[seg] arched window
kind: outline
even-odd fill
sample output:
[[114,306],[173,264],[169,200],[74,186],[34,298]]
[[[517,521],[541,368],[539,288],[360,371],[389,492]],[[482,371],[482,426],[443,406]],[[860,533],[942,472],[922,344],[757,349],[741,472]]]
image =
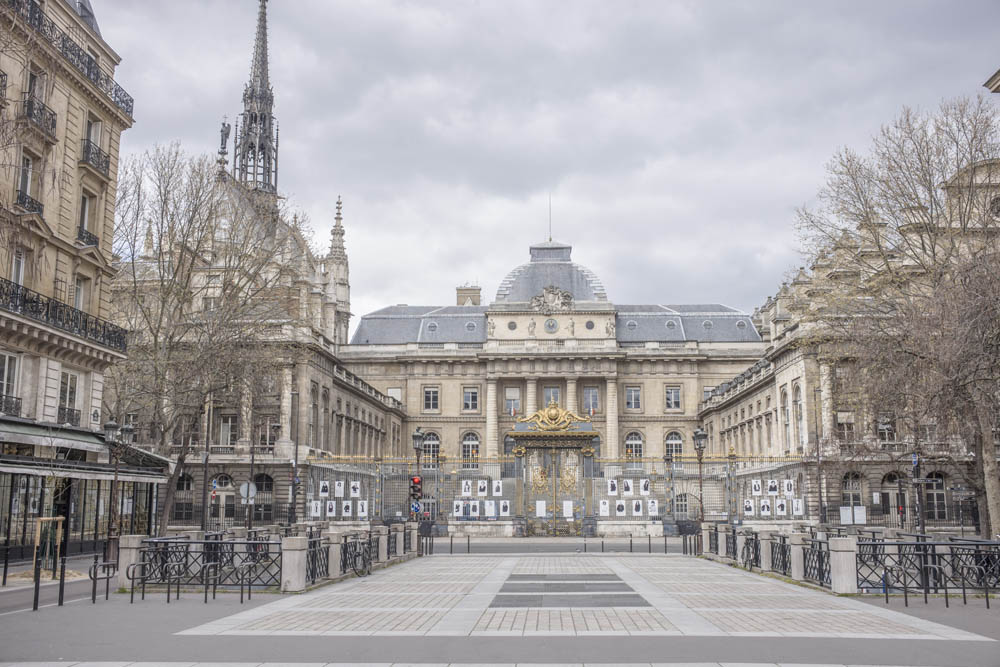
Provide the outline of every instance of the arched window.
[[479,455],[480,441],[479,437],[476,433],[470,432],[464,435],[462,441],[462,469],[478,469],[479,465]]
[[261,473],[254,476],[254,483],[256,487],[257,493],[272,493],[274,484],[271,476]]
[[675,499],[674,508],[675,518],[682,518],[686,519],[688,516],[688,496],[685,492],[677,495]]
[[184,473],[178,477],[176,485],[176,490],[180,492],[191,491],[193,487],[193,479],[190,474]]
[[637,432],[631,432],[626,435],[625,442],[625,456],[628,458],[641,458],[643,455],[643,439],[641,434]]
[[438,469],[438,459],[440,451],[440,437],[435,433],[431,432],[424,435],[423,444],[423,458],[422,465],[423,469]]
[[220,489],[231,489],[233,486],[233,481],[230,475],[222,473],[218,475],[214,478],[215,484],[215,488]]
[[842,495],[841,506],[858,506],[862,504],[861,499],[862,498],[861,491],[861,475],[856,472],[849,472],[844,475],[842,482]]
[[786,450],[791,450],[792,446],[791,427],[787,391],[783,390],[781,393],[781,404],[780,408],[782,416],[784,435],[784,445]]
[[683,439],[682,434],[676,431],[673,431],[667,434],[665,442],[665,453],[677,459],[683,454]]
[[906,514],[906,490],[900,483],[901,479],[906,480],[898,473],[893,471],[884,475],[881,481],[879,495],[882,514],[894,517]]
[[926,519],[940,519],[942,520],[947,518],[946,507],[945,475],[940,472],[933,472],[927,475],[927,479],[932,480],[932,482],[925,485],[926,509]]
[[797,439],[800,451],[804,449],[807,437],[804,420],[804,412],[802,400],[801,386],[795,386],[793,392],[794,412],[795,424],[798,437]]

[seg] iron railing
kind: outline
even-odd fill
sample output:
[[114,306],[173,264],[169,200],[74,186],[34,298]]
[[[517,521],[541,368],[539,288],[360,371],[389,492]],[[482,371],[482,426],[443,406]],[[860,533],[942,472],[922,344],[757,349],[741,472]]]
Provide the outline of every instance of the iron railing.
[[0,279],[0,309],[36,320],[110,348],[124,353],[126,349],[126,330],[118,326],[72,307],[57,300],[43,295],[8,280]]
[[371,549],[371,539],[357,535],[352,536],[344,536],[341,552],[341,572],[346,574],[352,571],[359,576],[364,576],[371,573],[371,566],[373,559]]
[[709,533],[709,552],[718,555],[719,551],[719,547],[718,526],[714,526],[712,530]]
[[743,533],[744,538],[743,551],[741,555],[742,564],[749,569],[756,567],[760,568],[760,542],[758,534],[752,531],[747,531]]
[[129,117],[133,114],[134,100],[111,76],[101,70],[96,59],[44,14],[41,6],[33,0],[4,0],[6,4],[30,27],[44,40],[49,43],[72,65],[109,98],[111,102]]
[[726,533],[726,557],[736,561],[737,558],[737,540],[735,532],[730,531]]
[[78,240],[83,243],[84,246],[90,246],[97,247],[99,244],[99,240],[96,235],[82,227],[78,228]]
[[57,423],[62,424],[68,424],[79,427],[81,418],[81,410],[68,407],[59,406],[57,410]]
[[916,541],[860,543],[856,559],[858,587],[865,590],[899,591],[905,589],[927,589],[936,592],[946,586],[951,588],[996,589],[1000,584],[1000,542],[972,541],[929,541],[925,539]]
[[410,530],[404,530],[403,533],[404,537],[403,542],[403,552],[406,553],[412,551],[412,539]]
[[44,208],[41,202],[38,201],[22,190],[18,190],[17,193],[16,205],[26,212],[26,213],[42,215]]
[[45,134],[54,139],[56,134],[56,113],[41,101],[36,98],[30,93],[25,93],[22,103],[21,116],[29,121],[40,129]]
[[310,537],[308,541],[306,563],[306,576],[307,584],[312,585],[318,580],[329,577],[329,550],[326,540],[321,537]]
[[147,584],[164,584],[177,581],[182,585],[204,584],[207,576],[215,577],[217,572],[219,586],[234,586],[247,585],[261,587],[279,587],[281,582],[281,543],[256,540],[226,541],[215,539],[198,541],[181,538],[153,538],[144,541],[140,553],[140,561],[147,564],[144,570]]
[[786,536],[774,535],[770,546],[771,552],[771,570],[790,577],[791,557],[791,547]]
[[832,587],[831,576],[829,543],[824,540],[807,540],[803,548],[804,578],[825,587]]
[[90,165],[106,177],[109,176],[110,168],[110,155],[102,150],[98,144],[88,139],[82,140],[81,157],[81,161]]
[[396,550],[397,546],[397,534],[394,532],[390,532],[388,536],[387,545],[387,556],[390,558],[395,555],[399,555]]
[[0,106],[5,105],[6,103],[7,73],[0,71]]
[[0,413],[9,416],[19,417],[21,412],[22,402],[22,398],[11,395],[0,394]]

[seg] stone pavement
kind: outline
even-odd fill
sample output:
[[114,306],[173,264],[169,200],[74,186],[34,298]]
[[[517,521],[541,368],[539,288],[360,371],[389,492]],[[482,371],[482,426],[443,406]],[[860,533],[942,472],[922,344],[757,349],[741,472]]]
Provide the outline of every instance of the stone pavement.
[[181,635],[280,635],[563,636],[697,636],[798,637],[993,641],[986,637],[888,609],[792,585],[705,560],[677,556],[588,554],[555,556],[430,556],[370,578],[358,579],[278,601],[181,631]]

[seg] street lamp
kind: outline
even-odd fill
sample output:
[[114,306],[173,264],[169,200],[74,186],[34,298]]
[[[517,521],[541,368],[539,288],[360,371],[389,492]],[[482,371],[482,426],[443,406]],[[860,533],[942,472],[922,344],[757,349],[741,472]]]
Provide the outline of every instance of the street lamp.
[[703,429],[697,428],[694,432],[694,445],[698,461],[699,489],[700,522],[704,523],[704,507],[703,484],[703,457],[706,446],[707,434]]
[[415,452],[418,472],[420,467],[420,460],[422,452],[425,435],[419,426],[412,435],[412,446]]
[[108,544],[105,557],[108,561],[117,561],[118,555],[118,541],[120,530],[120,516],[118,511],[119,475],[119,469],[121,457],[133,442],[134,430],[129,423],[121,427],[113,420],[104,424],[105,443],[109,450],[109,454],[114,464],[114,479],[110,496],[110,509],[108,535]]

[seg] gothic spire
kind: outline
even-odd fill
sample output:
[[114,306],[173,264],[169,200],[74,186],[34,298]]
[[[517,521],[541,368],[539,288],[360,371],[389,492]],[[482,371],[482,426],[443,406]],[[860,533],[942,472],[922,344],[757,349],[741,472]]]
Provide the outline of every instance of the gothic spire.
[[335,223],[331,231],[331,243],[329,256],[335,260],[346,261],[347,257],[344,241],[345,231],[342,222],[342,201],[339,195],[336,205]]
[[244,89],[243,97],[244,109],[237,127],[237,135],[235,140],[234,175],[236,179],[251,189],[272,193],[276,191],[277,179],[277,155],[278,147],[277,126],[273,114],[274,95],[269,81],[267,31],[267,0],[259,0],[259,9],[253,55],[251,63],[250,79]]

